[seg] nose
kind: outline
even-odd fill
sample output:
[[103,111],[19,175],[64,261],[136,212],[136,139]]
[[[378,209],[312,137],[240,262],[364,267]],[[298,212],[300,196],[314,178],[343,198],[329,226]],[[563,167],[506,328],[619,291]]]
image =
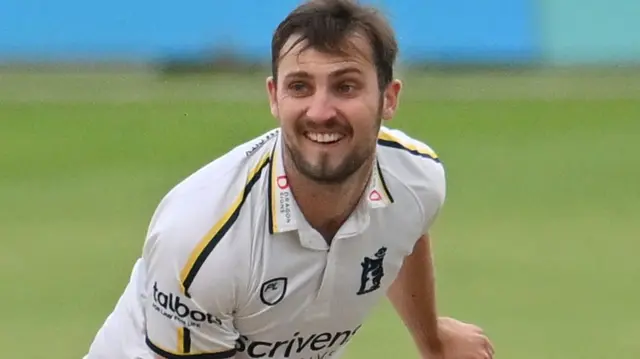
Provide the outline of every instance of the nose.
[[307,118],[315,122],[320,123],[330,120],[336,116],[336,109],[330,95],[322,91],[316,91],[312,97],[308,108],[306,112]]

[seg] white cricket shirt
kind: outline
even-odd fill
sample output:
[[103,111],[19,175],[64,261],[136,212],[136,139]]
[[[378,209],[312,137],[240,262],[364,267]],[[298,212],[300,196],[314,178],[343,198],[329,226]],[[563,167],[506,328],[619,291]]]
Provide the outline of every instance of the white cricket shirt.
[[330,245],[307,223],[296,205],[283,168],[280,131],[276,129],[237,147],[199,170],[172,189],[161,202],[152,218],[142,255],[135,266],[128,285],[113,311],[97,334],[85,359],[145,359],[160,355],[167,358],[271,358],[280,359],[335,358],[356,333],[367,316],[384,295],[420,236],[428,231],[445,199],[445,175],[440,160],[429,147],[399,131],[382,127],[379,136],[376,161],[366,194],[355,211],[341,228]]

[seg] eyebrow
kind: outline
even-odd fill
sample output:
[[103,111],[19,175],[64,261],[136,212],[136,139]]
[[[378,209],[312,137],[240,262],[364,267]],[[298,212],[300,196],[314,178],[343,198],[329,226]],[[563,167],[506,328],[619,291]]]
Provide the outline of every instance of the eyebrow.
[[339,77],[344,75],[353,73],[358,74],[362,74],[362,72],[359,68],[353,67],[348,67],[346,68],[340,69],[335,71],[330,74],[330,77]]
[[[353,73],[358,74],[362,74],[361,70],[355,67],[346,67],[348,68],[343,68],[335,71],[329,74],[329,77],[339,77],[344,75]],[[296,78],[312,78],[311,74],[305,71],[295,71],[285,75],[285,79]]]

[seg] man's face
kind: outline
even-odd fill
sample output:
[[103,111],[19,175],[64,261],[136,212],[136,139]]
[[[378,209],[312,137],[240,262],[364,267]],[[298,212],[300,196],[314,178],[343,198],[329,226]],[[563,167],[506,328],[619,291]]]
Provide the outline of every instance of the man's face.
[[267,83],[272,114],[278,119],[283,133],[285,148],[297,171],[316,182],[333,184],[343,182],[372,158],[375,152],[377,137],[382,119],[390,119],[394,114],[401,85],[397,80],[380,92],[376,70],[371,57],[372,50],[365,38],[355,35],[348,40],[351,48],[345,56],[320,52],[312,48],[304,49],[305,41],[291,48],[297,37],[293,36],[284,46],[278,69],[277,84],[270,78]]

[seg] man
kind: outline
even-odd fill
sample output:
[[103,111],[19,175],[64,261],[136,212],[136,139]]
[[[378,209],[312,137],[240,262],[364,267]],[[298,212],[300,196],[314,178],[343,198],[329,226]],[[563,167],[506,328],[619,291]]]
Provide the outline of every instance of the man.
[[429,231],[445,199],[444,169],[435,153],[425,144],[401,132],[381,126],[381,120],[390,120],[396,112],[401,83],[392,77],[397,48],[393,32],[383,18],[371,9],[345,0],[310,1],[299,6],[276,29],[272,43],[272,76],[266,81],[271,111],[280,127],[239,146],[191,175],[167,194],[153,215],[141,258],[137,261],[125,292],[95,338],[86,359],[119,358],[337,358],[385,293],[410,331],[423,358],[462,359],[492,359],[493,347],[479,327],[436,315]]

